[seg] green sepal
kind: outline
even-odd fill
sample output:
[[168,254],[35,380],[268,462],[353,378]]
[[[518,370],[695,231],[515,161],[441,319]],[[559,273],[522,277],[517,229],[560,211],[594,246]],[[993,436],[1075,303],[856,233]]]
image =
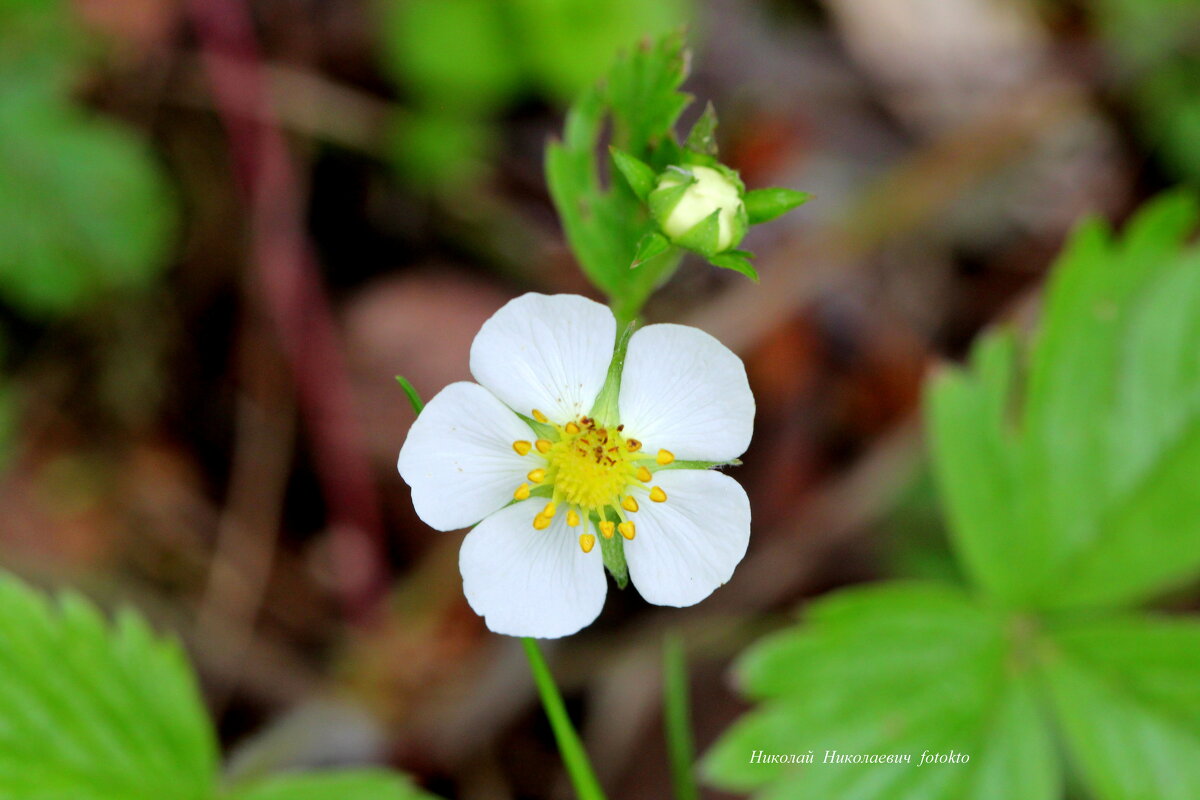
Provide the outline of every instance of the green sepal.
[[677,244],[687,249],[692,250],[706,256],[716,253],[720,234],[719,225],[720,209],[717,209],[694,226],[676,240]]
[[751,226],[772,220],[805,203],[812,198],[810,194],[785,188],[764,188],[750,191],[745,194],[744,201],[748,216],[748,221]]
[[419,415],[422,411],[425,405],[415,387],[404,376],[398,375],[394,377],[405,393],[415,413]]
[[630,268],[636,268],[647,261],[663,253],[671,247],[669,240],[660,232],[651,232],[644,235],[637,245],[637,249]]
[[676,170],[683,180],[677,185],[657,188],[648,195],[647,202],[652,216],[661,225],[669,216],[688,189],[696,180],[691,174],[683,170]]
[[557,441],[559,437],[557,429],[552,425],[548,423],[541,423],[531,417],[519,413],[517,414],[532,430],[537,438],[541,438],[553,441]]
[[[615,533],[611,538],[607,538],[599,531],[598,520],[593,520],[593,527],[601,548],[602,559],[607,569],[620,589],[624,589],[629,583],[628,568],[623,549],[623,537]],[[622,521],[613,513],[609,513],[606,518],[618,525]]]
[[753,255],[745,251],[734,250],[707,257],[708,262],[715,266],[736,271],[744,275],[757,283],[760,279],[749,258]]
[[718,148],[715,136],[715,132],[718,122],[714,106],[709,101],[702,114],[692,127],[685,140],[685,148],[696,153],[712,156],[717,156]]
[[614,147],[610,147],[610,152],[614,163],[638,198],[644,202],[654,189],[657,177],[656,172],[646,163],[624,151]]
[[603,426],[615,426],[618,422],[618,400],[623,369],[628,343],[636,327],[634,323],[630,323],[618,331],[614,347],[614,353],[609,366],[605,381],[588,415]]

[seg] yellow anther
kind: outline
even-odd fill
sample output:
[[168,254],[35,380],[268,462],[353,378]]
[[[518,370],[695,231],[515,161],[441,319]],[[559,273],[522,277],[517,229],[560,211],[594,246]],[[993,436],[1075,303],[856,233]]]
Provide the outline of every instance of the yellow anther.
[[575,509],[569,509],[567,516],[567,524],[572,527],[577,527],[580,523],[580,517],[578,513]]
[[674,454],[669,451],[664,449],[659,449],[656,459],[658,464],[663,466],[671,464],[675,459]]
[[555,502],[552,501],[547,503],[542,512],[540,514],[548,519],[553,517],[557,511],[557,507]]
[[532,447],[531,442],[523,440],[514,441],[512,446],[515,452],[522,456],[527,455],[530,451]]
[[647,469],[644,465],[639,467],[636,472],[636,476],[639,481],[648,482],[652,479],[652,475],[648,468]]
[[564,427],[565,432],[573,435],[579,433],[580,429],[578,425],[574,422],[568,422]]
[[541,423],[546,423],[549,421],[544,413],[537,409],[532,409],[532,415],[534,419]]
[[617,528],[623,537],[628,540],[634,540],[636,533],[636,527],[634,522],[630,521],[625,521],[618,525]]
[[614,522],[608,520],[599,522],[599,527],[602,535],[607,539],[611,539],[613,537],[616,527]]
[[533,519],[533,527],[537,530],[544,530],[549,527],[551,523],[551,519],[540,514]]
[[534,483],[540,483],[544,481],[546,476],[546,470],[542,468],[532,470],[528,473],[527,478]]
[[649,496],[652,501],[660,503],[667,501],[667,495],[661,487],[656,486],[652,488]]
[[513,495],[514,499],[519,501],[527,499],[530,497],[530,485],[522,483],[515,491]]
[[596,539],[594,535],[590,534],[581,534],[579,538],[579,543],[582,550],[585,554],[591,552],[595,545]]
[[639,450],[642,445],[640,441],[632,438],[626,441],[626,446],[629,452],[635,452]]
[[552,445],[550,441],[543,439],[538,439],[535,446],[539,453],[544,455],[551,449]]
[[639,507],[638,502],[631,496],[626,496],[621,500],[621,505],[626,511],[633,512],[638,511]]

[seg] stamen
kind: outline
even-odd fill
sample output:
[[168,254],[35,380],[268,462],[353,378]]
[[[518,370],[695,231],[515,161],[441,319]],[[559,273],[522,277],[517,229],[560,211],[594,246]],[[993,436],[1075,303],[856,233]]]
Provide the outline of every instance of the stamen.
[[675,459],[674,454],[669,451],[664,449],[659,449],[656,460],[659,465],[665,466],[671,464]]
[[541,483],[545,480],[546,474],[546,470],[542,468],[532,470],[528,473],[527,478],[534,483]]
[[574,509],[570,509],[567,514],[567,524],[571,527],[577,527],[580,523],[580,518],[578,512]]
[[532,447],[531,441],[520,440],[513,442],[512,446],[515,452],[522,456],[527,455],[530,451]]
[[599,526],[601,533],[606,539],[610,539],[613,537],[615,530],[615,523],[611,521],[606,520],[600,522]]
[[544,455],[551,449],[552,445],[550,441],[543,439],[538,439],[536,442],[536,448],[538,452]]
[[621,505],[626,511],[633,512],[638,511],[639,507],[637,500],[631,496],[626,496],[621,500]]
[[635,452],[639,450],[642,445],[640,441],[636,439],[630,439],[626,440],[626,446],[629,452]]
[[661,487],[656,486],[652,488],[649,496],[652,501],[660,503],[667,501],[667,495]]
[[636,533],[636,527],[634,522],[630,521],[626,521],[618,525],[617,528],[623,537],[628,540],[634,540]]
[[551,519],[540,514],[534,517],[533,524],[534,529],[539,530],[544,530],[549,527],[551,523]]
[[557,510],[556,502],[550,500],[546,505],[542,511],[541,514],[548,519],[552,518],[555,514]]
[[595,545],[596,539],[594,535],[590,534],[581,534],[579,538],[579,543],[583,552],[586,554],[591,552]]
[[573,435],[579,433],[580,429],[578,425],[574,422],[568,422],[564,427],[565,432]]
[[537,409],[532,409],[532,415],[535,420],[541,423],[548,423],[548,419],[544,413]]
[[638,480],[644,482],[642,483],[649,482],[652,478],[652,474],[644,465],[639,467],[636,473]]
[[530,497],[530,485],[522,483],[515,491],[513,495],[514,499],[519,501],[527,499]]

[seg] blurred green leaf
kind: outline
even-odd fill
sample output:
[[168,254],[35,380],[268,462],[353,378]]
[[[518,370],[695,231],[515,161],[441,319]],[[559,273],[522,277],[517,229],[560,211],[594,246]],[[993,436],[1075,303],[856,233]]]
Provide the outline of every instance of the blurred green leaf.
[[397,169],[416,185],[423,187],[453,188],[467,186],[485,174],[496,147],[496,129],[486,122],[437,111],[414,111],[396,116],[390,133],[389,147]]
[[385,66],[395,81],[405,89],[419,106],[437,109],[444,114],[453,109],[461,116],[479,119],[506,104],[521,88],[522,77],[518,50],[505,28],[503,4],[490,0],[401,0],[382,4],[381,40]]
[[231,800],[434,800],[433,796],[421,791],[400,775],[382,770],[347,770],[289,775],[280,775],[238,790],[232,794]]
[[54,314],[69,311],[105,290],[142,286],[161,270],[174,221],[170,191],[148,152],[138,140],[116,124],[93,119],[43,91],[41,86],[18,84],[0,86],[0,241],[0,294],[30,314]]
[[642,39],[654,39],[680,27],[689,21],[693,4],[690,0],[658,0],[654,2],[639,0],[510,0],[507,4],[510,29],[517,32],[519,44],[515,49],[537,83],[552,97],[567,103],[602,77],[619,51]]
[[932,382],[927,408],[937,470],[960,555],[977,582],[997,597],[1016,606],[1071,607],[1120,604],[1145,599],[1200,573],[1200,495],[1188,486],[1200,472],[1200,353],[1195,346],[1200,328],[1200,253],[1182,246],[1197,217],[1195,202],[1179,193],[1151,203],[1130,224],[1118,242],[1097,222],[1082,226],[1057,263],[1048,288],[1042,325],[1030,351],[1028,371],[1018,370],[1018,346],[1010,334],[991,334],[977,345],[969,373],[950,369]]
[[0,0],[0,85],[19,82],[27,85],[38,84],[48,89],[63,89],[71,73],[79,66],[81,58],[86,55],[85,40],[72,19],[70,4],[62,0]]
[[216,765],[216,743],[185,658],[176,643],[157,638],[137,615],[124,613],[110,626],[88,602],[67,593],[54,604],[11,577],[0,575],[0,758],[0,797],[28,800],[163,800],[208,800],[212,795]]
[[[1028,670],[1010,661],[1004,619],[979,607],[959,591],[931,584],[893,584],[843,591],[811,604],[806,624],[783,631],[750,648],[737,666],[741,685],[760,704],[728,730],[703,760],[704,772],[715,785],[728,790],[755,792],[755,798],[816,797],[890,800],[901,797],[929,800],[1054,800],[1060,794],[1060,778],[1049,733],[1035,701]],[[823,764],[828,750],[843,754],[909,754],[909,764]],[[755,751],[771,754],[813,754],[813,764],[753,763]],[[917,765],[924,751],[967,754],[969,763]]]
[[1180,177],[1194,183],[1200,180],[1200,149],[1195,146],[1200,137],[1200,45],[1194,32],[1200,28],[1200,3],[1195,0],[1098,0],[1084,5],[1116,57],[1111,59],[1120,67],[1113,72],[1135,112],[1135,121],[1145,140],[1161,155],[1164,165]]
[[1047,657],[1046,680],[1071,754],[1096,800],[1192,800],[1200,795],[1200,674],[1200,624],[1189,620],[1119,618],[1064,625],[1053,639],[1060,649]]

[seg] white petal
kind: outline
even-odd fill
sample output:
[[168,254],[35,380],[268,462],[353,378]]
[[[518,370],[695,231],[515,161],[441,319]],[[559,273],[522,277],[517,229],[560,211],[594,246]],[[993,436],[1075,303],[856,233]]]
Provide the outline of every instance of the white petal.
[[628,347],[619,396],[619,414],[627,435],[641,440],[648,454],[666,448],[679,460],[728,461],[741,455],[749,445],[752,433],[755,404],[741,359],[712,336],[694,327],[671,324],[655,324],[634,332]]
[[659,471],[651,482],[666,491],[667,501],[660,503],[652,502],[643,492],[639,493],[639,511],[628,516],[636,523],[636,538],[623,543],[632,582],[647,601],[659,605],[683,607],[697,603],[730,579],[746,551],[750,532],[750,510],[748,498],[739,483],[728,476],[714,471],[678,469]]
[[524,482],[526,473],[537,466],[534,456],[519,456],[512,448],[513,441],[534,439],[533,432],[523,421],[486,389],[474,383],[460,382],[449,385],[431,399],[414,423],[399,454],[398,467],[400,474],[412,489],[413,504],[419,517],[434,529],[449,531],[472,525],[512,500],[514,490]]
[[507,303],[483,325],[472,345],[470,357],[471,372],[477,380],[514,410],[526,416],[537,408],[559,425],[588,413],[604,383],[613,352],[616,332],[615,319],[607,307],[577,295],[547,295],[528,293]]
[[466,536],[459,559],[465,595],[471,607],[484,618],[489,629],[505,635],[553,638],[573,634],[593,621],[602,609],[607,588],[606,578],[599,546],[585,555],[578,544],[579,528],[569,528],[561,511],[546,530],[534,530],[532,521],[547,500],[535,498],[512,505],[486,518]]

